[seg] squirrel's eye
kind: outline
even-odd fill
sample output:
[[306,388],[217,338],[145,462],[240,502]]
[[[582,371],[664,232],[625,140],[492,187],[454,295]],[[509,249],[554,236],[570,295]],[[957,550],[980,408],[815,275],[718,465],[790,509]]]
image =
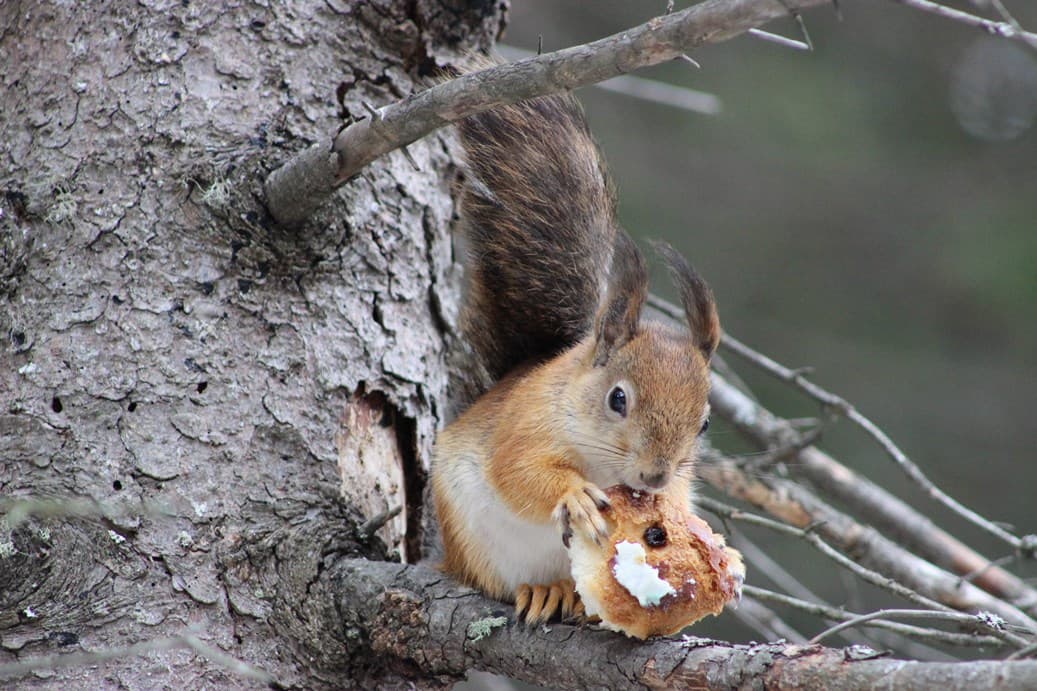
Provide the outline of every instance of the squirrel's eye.
[[709,418],[707,418],[703,423],[699,433],[701,435],[703,434],[708,430],[710,422]]
[[611,391],[608,398],[608,404],[610,409],[624,417],[626,417],[627,411],[627,398],[624,390],[620,387],[616,386]]

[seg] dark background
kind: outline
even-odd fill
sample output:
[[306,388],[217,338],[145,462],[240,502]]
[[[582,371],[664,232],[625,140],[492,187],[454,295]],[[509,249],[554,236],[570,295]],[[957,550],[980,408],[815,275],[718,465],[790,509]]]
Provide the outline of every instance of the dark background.
[[[813,366],[815,381],[846,398],[879,424],[938,485],[985,516],[1014,525],[1019,534],[1037,532],[1037,421],[1037,127],[1037,51],[886,1],[841,1],[842,22],[826,7],[804,15],[816,50],[801,53],[745,36],[692,53],[702,70],[677,61],[637,75],[716,94],[724,106],[719,116],[705,116],[591,88],[578,91],[619,186],[621,220],[637,238],[665,238],[682,251],[713,284],[726,330],[791,367]],[[514,2],[505,45],[550,51],[610,35],[662,12],[666,2]],[[842,421],[826,431],[821,446],[850,466],[892,490],[993,558],[1009,550],[924,498],[865,435]],[[766,405],[785,417],[817,416],[817,406],[729,357]],[[826,569],[798,575],[831,603],[866,608],[885,600]],[[824,562],[814,551],[753,533],[781,562]],[[1003,0],[1024,27],[1037,30],[1037,2]],[[717,424],[709,435],[720,448],[739,448],[733,434]],[[744,630],[706,624],[695,633],[750,637]],[[798,38],[794,21],[772,23],[767,29]],[[654,272],[653,290],[674,297],[662,271]],[[793,617],[809,636],[824,625]],[[982,12],[979,3],[947,3],[966,11]],[[750,572],[750,582],[769,587],[766,577]]]

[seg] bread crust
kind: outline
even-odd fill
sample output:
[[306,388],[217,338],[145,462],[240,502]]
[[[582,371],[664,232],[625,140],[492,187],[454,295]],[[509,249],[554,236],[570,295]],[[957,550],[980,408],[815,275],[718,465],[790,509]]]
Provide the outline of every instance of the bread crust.
[[[708,615],[718,615],[727,604],[740,598],[744,569],[740,554],[726,545],[723,536],[714,533],[707,523],[693,513],[687,492],[671,491],[660,493],[639,492],[618,484],[605,490],[612,506],[603,512],[610,529],[609,539],[601,547],[582,536],[577,536],[570,549],[573,578],[588,615],[598,615],[606,627],[636,638],[673,634]],[[631,591],[616,579],[617,545],[626,542],[642,545],[646,562],[669,585],[672,592],[661,597],[656,604],[642,605]],[[664,532],[664,544],[660,544],[660,530]]]

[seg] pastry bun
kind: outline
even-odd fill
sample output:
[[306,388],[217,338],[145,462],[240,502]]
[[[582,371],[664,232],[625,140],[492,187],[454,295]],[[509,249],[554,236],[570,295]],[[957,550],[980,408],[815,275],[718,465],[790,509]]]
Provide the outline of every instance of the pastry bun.
[[723,536],[714,534],[708,524],[692,513],[689,500],[665,494],[653,494],[618,485],[605,490],[612,505],[602,512],[609,526],[609,539],[599,547],[588,536],[574,535],[569,552],[572,576],[588,616],[598,616],[606,627],[637,638],[675,633],[706,616],[719,614],[727,603],[740,598],[744,569],[740,553],[726,546]]

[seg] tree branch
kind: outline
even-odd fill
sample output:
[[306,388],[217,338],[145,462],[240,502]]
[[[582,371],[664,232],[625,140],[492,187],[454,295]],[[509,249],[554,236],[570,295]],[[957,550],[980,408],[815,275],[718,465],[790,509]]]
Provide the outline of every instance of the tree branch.
[[[470,589],[464,588],[426,567],[360,560],[343,560],[331,567],[340,598],[340,614],[346,634],[358,649],[350,652],[357,656],[367,655],[402,676],[434,677],[446,682],[461,678],[469,668],[505,675],[522,681],[564,689],[605,688],[719,688],[744,686],[750,676],[755,687],[867,688],[888,682],[890,673],[905,687],[937,686],[948,690],[986,687],[1023,688],[1037,685],[1037,661],[926,663],[873,658],[877,653],[778,643],[738,645],[690,637],[639,642],[608,631],[559,624],[530,630],[513,622],[513,608],[487,599]],[[578,660],[594,660],[594,664],[573,664]]]
[[[1022,30],[1018,23],[1010,15],[1003,21],[997,21],[984,18],[928,0],[891,0],[894,2],[924,12],[935,15],[982,30],[991,35],[1022,42],[1032,48],[1037,49],[1037,34]],[[1000,12],[1005,12],[999,1],[996,6]]]
[[[800,529],[760,516],[743,512],[705,497],[700,497],[698,501],[704,508],[718,515],[735,520],[740,520],[803,539],[824,555],[866,582],[927,608],[944,613],[950,618],[955,618],[960,622],[970,622],[974,628],[986,634],[1006,641],[1022,649],[1033,641],[1005,630],[1003,623],[988,623],[982,616],[963,614],[944,604],[919,593],[879,573],[858,564],[822,540],[812,528]],[[1032,635],[1037,633],[1037,629],[1031,629],[1027,632]]]
[[826,4],[826,0],[709,0],[682,11],[656,18],[638,26],[588,44],[577,46],[464,75],[383,107],[368,117],[348,125],[330,142],[322,142],[302,152],[270,175],[265,186],[269,211],[279,223],[290,226],[302,223],[331,192],[379,157],[458,120],[499,105],[570,90],[609,79],[644,67],[672,60],[697,47],[720,42],[793,11]]
[[833,394],[806,379],[800,371],[789,369],[763,354],[750,348],[726,333],[723,342],[725,348],[781,380],[791,384],[826,407],[833,409],[861,428],[880,445],[890,458],[902,469],[905,474],[929,496],[972,523],[1004,541],[1018,551],[1022,550],[1025,541],[965,506],[938,488],[922,471],[877,425],[844,399]]
[[[939,630],[914,626],[886,620],[864,618],[862,625],[882,629],[903,636],[928,642],[967,647],[989,647],[994,648],[1004,646],[1003,641],[988,636],[948,632]],[[864,615],[857,615],[840,608],[836,608],[822,603],[813,602],[746,584],[743,587],[743,594],[768,602],[783,605],[831,621],[846,622],[857,619]],[[1025,647],[1014,652],[1022,653]]]
[[899,584],[952,608],[965,611],[991,611],[1009,622],[1032,631],[1037,629],[1037,622],[1013,606],[946,572],[906,550],[869,527],[861,524],[822,501],[805,488],[795,483],[777,478],[751,478],[735,463],[725,458],[700,464],[698,471],[700,477],[721,492],[762,509],[799,529],[810,527],[827,541],[835,544],[844,552],[852,555],[855,561],[870,570],[896,580]]

